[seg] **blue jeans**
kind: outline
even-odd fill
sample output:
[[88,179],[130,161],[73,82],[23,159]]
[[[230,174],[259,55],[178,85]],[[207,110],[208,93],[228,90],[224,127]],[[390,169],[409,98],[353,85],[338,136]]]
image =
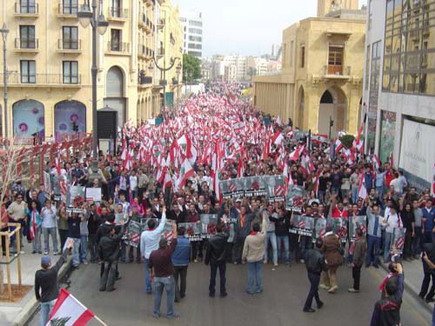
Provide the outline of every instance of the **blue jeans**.
[[419,255],[421,252],[421,246],[422,232],[422,228],[416,226],[415,229],[415,236],[413,239],[413,246],[412,244],[413,250],[413,254],[415,255]]
[[154,280],[155,285],[154,306],[153,315],[160,316],[160,312],[161,300],[164,287],[167,295],[167,316],[170,317],[174,315],[175,286],[174,281],[173,275],[168,277],[155,277]]
[[277,238],[275,232],[271,231],[273,232],[267,232],[265,251],[265,262],[267,262],[270,258],[268,255],[269,242],[271,243],[273,255],[273,264],[276,265],[278,264],[278,259],[277,242]]
[[318,289],[320,281],[320,274],[316,273],[308,272],[308,277],[310,284],[310,289],[306,301],[304,305],[304,309],[309,309],[313,306],[311,305],[314,297],[318,306],[321,302],[318,292]]
[[152,287],[149,270],[148,266],[149,260],[150,259],[144,259],[145,273],[145,283],[146,291],[149,295],[152,291]]
[[[280,254],[280,258],[283,262],[287,264],[290,263],[289,246],[289,239],[288,235],[284,235],[286,236],[276,236],[277,240],[277,243]],[[282,245],[284,245],[284,254],[282,251]]]
[[53,244],[53,248],[54,252],[58,252],[57,232],[57,228],[55,227],[53,228],[42,228],[42,230],[44,238],[44,251],[48,253],[49,253],[49,237],[51,236]]
[[47,323],[49,318],[49,315],[52,309],[55,304],[57,299],[52,301],[40,303],[40,326],[46,326]]
[[80,242],[80,261],[83,262],[87,261],[87,255],[88,239],[88,235],[81,235]]
[[250,293],[254,293],[254,291],[258,292],[262,292],[263,290],[263,271],[262,267],[263,263],[262,261],[257,261],[259,262],[248,262],[248,286],[247,291]]
[[78,267],[80,263],[80,242],[81,242],[80,238],[69,238],[74,240],[72,251],[72,266],[74,267]]
[[41,239],[42,231],[41,227],[37,227],[35,231],[35,236],[32,242],[33,251],[38,252],[42,251],[41,250]]
[[376,191],[378,195],[378,199],[381,201],[383,200],[383,196],[384,188],[383,186],[376,186]]
[[388,232],[385,232],[384,239],[384,251],[383,255],[384,263],[388,261],[389,260],[391,243],[392,238],[393,234]]
[[352,185],[352,203],[355,204],[357,203],[359,193],[359,189],[358,186]]
[[379,253],[381,241],[381,238],[370,235],[368,235],[368,243],[366,261],[366,265],[371,264],[378,265],[379,263]]

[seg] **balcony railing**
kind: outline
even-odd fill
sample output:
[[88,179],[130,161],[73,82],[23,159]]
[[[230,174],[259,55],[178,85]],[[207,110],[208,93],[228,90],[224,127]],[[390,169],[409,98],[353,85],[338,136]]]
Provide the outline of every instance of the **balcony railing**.
[[350,77],[351,73],[351,68],[350,66],[336,65],[325,65],[323,69],[323,75],[328,78],[346,78]]
[[39,47],[39,40],[34,38],[16,38],[15,41],[15,49],[26,50],[30,51],[37,50]]
[[59,50],[67,52],[76,52],[81,51],[81,40],[69,40],[59,39],[58,42],[58,50]]
[[128,17],[128,9],[125,9],[117,7],[110,7],[109,10],[108,18],[111,19],[127,19]]
[[[33,87],[43,87],[47,86],[68,87],[77,87],[77,85],[81,85],[81,75],[67,76],[60,74],[38,74],[22,76],[21,74],[17,73],[11,73],[8,77],[8,85],[11,87],[22,87],[26,86]],[[0,74],[1,85],[3,85],[4,75]]]
[[16,2],[15,5],[15,13],[16,15],[25,16],[37,16],[39,13],[39,4],[36,3],[32,4],[23,4],[19,2]]
[[146,76],[139,74],[138,79],[138,84],[141,85],[147,85],[152,84],[152,77],[150,76]]
[[117,42],[108,42],[108,51],[112,52],[129,53],[130,51],[130,45],[129,43]]
[[73,18],[77,18],[78,6],[73,5],[69,6],[64,6],[63,4],[59,4],[58,9],[58,15],[60,16]]

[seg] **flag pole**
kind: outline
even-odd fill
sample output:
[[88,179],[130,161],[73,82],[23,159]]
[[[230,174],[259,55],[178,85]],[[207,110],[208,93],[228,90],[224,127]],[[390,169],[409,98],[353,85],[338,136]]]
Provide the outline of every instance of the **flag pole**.
[[94,317],[101,325],[106,326],[107,326],[107,324],[97,316],[95,314]]

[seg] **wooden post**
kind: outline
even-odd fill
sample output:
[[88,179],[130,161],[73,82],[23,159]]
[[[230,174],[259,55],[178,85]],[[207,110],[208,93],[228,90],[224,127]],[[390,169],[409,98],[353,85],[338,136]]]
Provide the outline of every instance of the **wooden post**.
[[21,232],[21,225],[17,225],[16,228],[15,232],[16,231],[15,235],[17,240],[17,265],[18,279],[18,283],[20,287],[22,285],[21,268],[21,259],[20,261],[21,253],[21,236],[20,238]]
[[9,298],[12,302],[12,293],[11,280],[10,265],[9,267],[10,257],[10,238],[9,233],[6,237],[5,235],[6,249],[7,268],[7,278],[8,282],[7,286],[8,290]]

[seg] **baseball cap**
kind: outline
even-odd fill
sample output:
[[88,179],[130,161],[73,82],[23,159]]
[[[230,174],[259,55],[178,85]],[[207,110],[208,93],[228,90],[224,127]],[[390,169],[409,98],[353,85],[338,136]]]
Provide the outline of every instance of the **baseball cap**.
[[51,263],[51,257],[49,256],[42,256],[41,259],[41,265],[47,265]]

